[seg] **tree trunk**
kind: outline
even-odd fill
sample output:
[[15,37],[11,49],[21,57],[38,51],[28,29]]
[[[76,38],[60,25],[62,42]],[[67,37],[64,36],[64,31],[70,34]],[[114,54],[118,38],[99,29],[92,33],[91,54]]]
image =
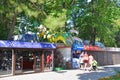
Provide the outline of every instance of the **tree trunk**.
[[93,30],[91,36],[90,43],[91,45],[95,45],[96,32],[96,28],[93,28]]
[[94,27],[94,23],[93,22],[94,22],[95,10],[93,6],[94,6],[94,0],[90,1],[92,2],[92,18],[93,16],[92,20],[92,27],[93,25],[92,30],[90,40],[90,44],[94,46],[95,44],[96,32],[96,28]]
[[14,30],[16,22],[17,13],[17,11],[13,17],[12,25],[11,26],[8,36],[8,40],[12,39],[12,37]]

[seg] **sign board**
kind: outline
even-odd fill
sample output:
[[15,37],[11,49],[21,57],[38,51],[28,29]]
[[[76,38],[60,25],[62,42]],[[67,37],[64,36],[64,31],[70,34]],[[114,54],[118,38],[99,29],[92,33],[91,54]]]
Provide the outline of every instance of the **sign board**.
[[56,44],[49,43],[43,42],[27,42],[15,41],[1,40],[0,41],[0,48],[43,48],[41,49],[46,48],[55,49],[56,48]]

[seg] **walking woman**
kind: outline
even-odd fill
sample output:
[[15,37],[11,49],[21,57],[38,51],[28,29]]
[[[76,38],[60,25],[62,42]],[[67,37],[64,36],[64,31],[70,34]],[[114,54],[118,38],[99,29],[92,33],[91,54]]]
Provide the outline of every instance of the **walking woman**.
[[87,70],[88,60],[89,62],[89,57],[87,53],[88,52],[85,52],[83,57],[84,65],[84,70]]
[[89,58],[89,68],[90,72],[92,69],[92,65],[93,59],[94,59],[92,55],[90,53]]

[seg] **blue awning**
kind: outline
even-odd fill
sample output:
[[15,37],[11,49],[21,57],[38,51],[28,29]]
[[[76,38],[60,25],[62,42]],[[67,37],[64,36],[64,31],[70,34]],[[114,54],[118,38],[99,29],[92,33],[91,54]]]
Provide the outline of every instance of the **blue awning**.
[[46,49],[44,48],[55,49],[56,48],[56,44],[49,43],[43,42],[28,42],[14,41],[0,40],[0,48],[39,48],[44,49],[42,48]]
[[84,47],[82,46],[75,46],[71,48],[73,49],[71,50],[84,50]]
[[83,43],[78,42],[80,41],[75,41],[72,45],[72,50],[84,50],[84,46]]

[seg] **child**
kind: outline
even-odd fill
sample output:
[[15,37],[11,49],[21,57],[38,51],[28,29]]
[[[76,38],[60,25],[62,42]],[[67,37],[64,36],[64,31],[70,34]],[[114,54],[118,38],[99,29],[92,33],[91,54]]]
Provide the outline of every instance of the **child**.
[[97,66],[97,61],[94,59],[93,58],[92,65],[93,70],[97,71],[96,70],[98,65]]

